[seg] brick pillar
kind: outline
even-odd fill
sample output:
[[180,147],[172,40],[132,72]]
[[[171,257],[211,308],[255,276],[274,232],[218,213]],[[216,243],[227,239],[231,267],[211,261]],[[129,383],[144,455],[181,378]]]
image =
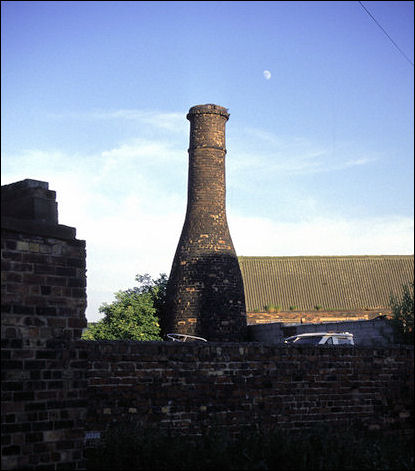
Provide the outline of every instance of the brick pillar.
[[48,189],[48,183],[28,179],[1,187],[1,201],[2,213],[1,222],[2,306],[1,310],[2,364],[2,410],[1,463],[2,469],[80,469],[84,466],[82,449],[84,436],[83,418],[86,410],[86,353],[75,341],[80,338],[83,329],[86,325],[85,311],[86,303],[86,254],[85,241],[76,239],[76,228],[58,224],[56,193]]
[[229,231],[226,215],[225,197],[226,193],[225,176],[225,125],[229,117],[226,109],[216,105],[209,104],[191,107],[187,116],[191,124],[190,131],[188,189],[188,201],[185,221],[174,259],[168,283],[165,314],[162,320],[162,329],[164,334],[169,332],[189,334],[203,337],[210,341],[239,341],[245,339],[246,329],[246,313],[244,292],[242,278],[238,261]]

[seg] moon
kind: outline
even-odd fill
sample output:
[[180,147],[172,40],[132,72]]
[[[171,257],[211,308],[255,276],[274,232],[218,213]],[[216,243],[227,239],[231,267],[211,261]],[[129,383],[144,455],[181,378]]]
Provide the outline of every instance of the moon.
[[263,74],[265,79],[268,80],[271,78],[271,72],[268,70],[264,70]]

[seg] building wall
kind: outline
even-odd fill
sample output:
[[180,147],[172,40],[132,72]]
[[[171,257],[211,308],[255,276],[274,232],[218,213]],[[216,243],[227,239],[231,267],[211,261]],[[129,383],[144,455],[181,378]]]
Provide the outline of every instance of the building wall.
[[89,352],[88,385],[88,409],[86,425],[89,431],[101,431],[114,422],[133,422],[138,425],[155,426],[189,434],[200,434],[209,427],[223,427],[235,435],[244,430],[270,430],[274,428],[299,429],[319,423],[327,425],[334,424],[339,428],[356,425],[360,428],[387,430],[403,430],[412,428],[413,406],[413,348],[387,347],[349,347],[275,346],[256,343],[211,343],[145,342],[108,341],[104,342],[87,342],[86,348]]
[[390,320],[383,316],[368,320],[352,321],[334,322],[299,324],[272,323],[252,325],[248,326],[249,340],[256,341],[272,344],[281,344],[286,337],[302,333],[315,332],[325,332],[329,331],[340,332],[349,332],[354,334],[354,341],[356,345],[363,346],[387,346],[393,344],[394,340],[394,335],[392,326]]

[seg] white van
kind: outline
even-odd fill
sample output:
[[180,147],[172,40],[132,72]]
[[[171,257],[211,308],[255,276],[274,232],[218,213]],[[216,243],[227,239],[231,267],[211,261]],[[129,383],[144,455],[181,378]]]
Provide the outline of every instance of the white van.
[[311,333],[305,333],[292,336],[285,339],[283,343],[299,345],[301,344],[322,345],[354,345],[353,334],[348,332],[313,332]]

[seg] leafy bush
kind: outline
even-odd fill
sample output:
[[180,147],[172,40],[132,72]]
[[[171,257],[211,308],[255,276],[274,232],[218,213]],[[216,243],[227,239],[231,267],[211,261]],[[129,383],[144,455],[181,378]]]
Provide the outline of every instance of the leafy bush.
[[167,281],[167,277],[164,273],[156,280],[152,280],[148,274],[135,276],[139,286],[115,293],[116,300],[110,304],[105,303],[99,308],[99,312],[104,314],[104,318],[86,329],[82,336],[83,340],[139,340],[143,341],[154,340],[161,340],[159,322],[159,315],[161,311],[164,300]]
[[393,321],[392,319],[395,335],[395,341],[399,343],[408,344],[414,344],[413,330],[414,326],[414,283],[403,285],[403,290],[401,299],[399,299],[395,296],[391,295],[390,300],[390,305],[392,309]]

